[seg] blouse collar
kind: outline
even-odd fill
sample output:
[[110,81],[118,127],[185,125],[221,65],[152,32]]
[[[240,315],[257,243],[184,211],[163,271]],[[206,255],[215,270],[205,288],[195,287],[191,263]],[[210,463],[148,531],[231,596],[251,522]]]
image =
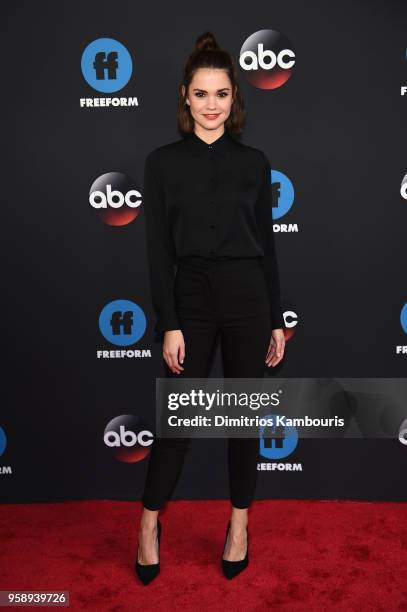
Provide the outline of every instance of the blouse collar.
[[196,132],[187,133],[185,139],[188,145],[192,151],[203,154],[205,152],[213,152],[222,155],[233,149],[237,143],[228,131],[226,129],[220,137],[210,144],[207,143],[194,133]]

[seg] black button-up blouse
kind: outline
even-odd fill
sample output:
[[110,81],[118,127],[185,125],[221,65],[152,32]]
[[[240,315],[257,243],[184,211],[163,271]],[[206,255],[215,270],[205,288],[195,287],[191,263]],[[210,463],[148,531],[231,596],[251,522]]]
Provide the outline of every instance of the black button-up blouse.
[[148,154],[145,162],[143,199],[146,222],[148,255],[152,300],[157,319],[154,331],[161,332],[180,328],[175,306],[174,289],[175,267],[180,257],[193,255],[209,258],[261,257],[269,294],[271,307],[272,329],[282,328],[284,323],[280,297],[280,286],[273,231],[271,188],[271,171],[268,159],[262,151],[237,141],[226,129],[219,138],[209,145],[192,132],[181,139],[157,148]]

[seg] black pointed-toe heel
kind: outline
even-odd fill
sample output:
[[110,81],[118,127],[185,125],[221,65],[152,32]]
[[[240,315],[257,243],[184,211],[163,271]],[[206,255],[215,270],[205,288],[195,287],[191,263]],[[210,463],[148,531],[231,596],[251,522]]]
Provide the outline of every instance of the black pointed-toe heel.
[[236,561],[230,561],[223,558],[225,551],[228,539],[230,528],[230,522],[229,520],[227,527],[225,542],[222,557],[222,564],[223,572],[226,578],[231,579],[238,575],[242,571],[248,566],[249,560],[248,554],[249,538],[248,527],[247,530],[247,545],[246,554],[244,559]]
[[157,521],[157,546],[159,561],[155,564],[149,564],[145,565],[138,562],[138,556],[139,550],[137,547],[137,557],[135,565],[135,572],[140,579],[144,585],[148,585],[158,574],[160,570],[160,547],[161,525],[159,518]]

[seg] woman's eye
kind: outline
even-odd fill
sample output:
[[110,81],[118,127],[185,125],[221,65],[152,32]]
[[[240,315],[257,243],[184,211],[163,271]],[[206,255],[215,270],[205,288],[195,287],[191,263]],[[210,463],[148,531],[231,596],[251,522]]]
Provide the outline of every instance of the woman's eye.
[[[226,92],[219,92],[218,96],[223,98],[227,96],[229,94]],[[205,95],[205,93],[203,92],[195,92],[195,95],[198,97],[204,97]]]

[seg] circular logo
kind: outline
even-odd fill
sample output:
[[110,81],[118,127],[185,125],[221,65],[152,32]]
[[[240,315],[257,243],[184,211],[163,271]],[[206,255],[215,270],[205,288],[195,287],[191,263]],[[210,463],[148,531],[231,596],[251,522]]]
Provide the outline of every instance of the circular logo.
[[145,421],[139,417],[134,415],[121,415],[111,420],[107,425],[104,432],[104,442],[107,447],[112,450],[114,458],[125,463],[133,463],[143,460],[148,454],[154,438],[149,425]]
[[[260,454],[265,457],[271,459],[281,459],[292,453],[295,449],[298,443],[298,433],[295,427],[286,425],[284,426],[275,425],[264,425],[260,427]],[[274,423],[277,415],[266,415],[262,418],[271,418],[272,416]]]
[[99,327],[101,332],[105,339],[115,345],[124,346],[128,346],[137,342],[144,335],[146,328],[146,318],[142,309],[135,303],[129,300],[119,299],[107,304],[102,310],[99,317]]
[[405,420],[404,420],[400,427],[399,436],[399,440],[403,445],[407,445],[407,419]]
[[109,93],[115,92],[123,88],[131,78],[133,66],[130,54],[124,45],[115,39],[107,38],[99,38],[90,43],[85,49],[82,55],[81,62],[81,68],[83,76],[89,85],[94,89],[100,92]]
[[286,214],[290,209],[294,201],[294,188],[292,183],[288,177],[282,173],[276,170],[271,170],[272,212],[273,220],[277,220]]
[[407,333],[407,303],[401,308],[400,319],[401,325],[404,332]]
[[0,429],[0,456],[3,454],[6,448],[7,444],[7,439],[6,434],[3,428],[1,426]]
[[89,202],[93,209],[97,210],[101,221],[112,226],[122,226],[128,224],[138,217],[142,200],[141,192],[135,187],[134,182],[130,177],[122,173],[116,172],[111,172],[102,175],[95,180],[90,189],[89,196]]
[[291,76],[293,68],[295,64],[295,53],[291,44],[285,36],[276,30],[260,30],[248,37],[240,50],[239,63],[250,83],[257,88],[271,90],[279,87],[286,83]]
[[400,193],[403,198],[407,200],[407,174],[406,174],[403,179],[401,184]]

